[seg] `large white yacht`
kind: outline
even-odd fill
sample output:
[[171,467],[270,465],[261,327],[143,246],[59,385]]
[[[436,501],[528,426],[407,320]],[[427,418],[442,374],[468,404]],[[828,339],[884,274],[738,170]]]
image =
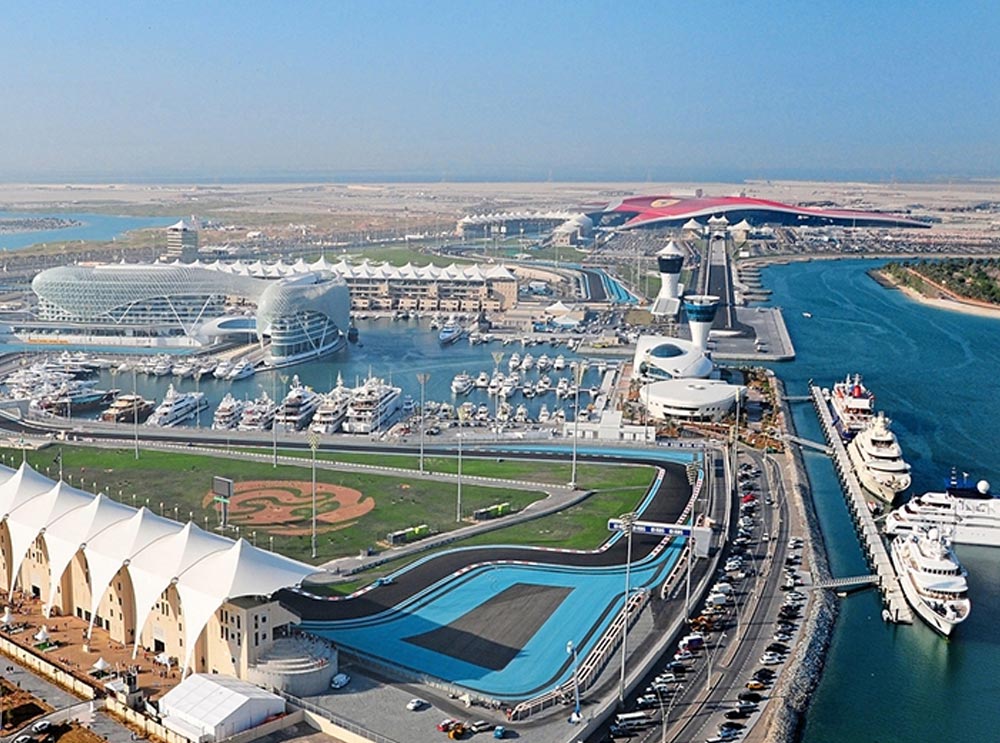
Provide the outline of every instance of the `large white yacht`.
[[259,431],[268,430],[272,428],[278,407],[277,403],[264,392],[262,396],[246,403],[237,426],[238,430],[245,431]]
[[178,393],[171,383],[163,400],[156,408],[144,424],[148,426],[170,427],[195,417],[199,411],[209,406],[202,392],[194,392]]
[[352,395],[352,390],[344,386],[342,376],[338,374],[337,384],[330,392],[323,396],[323,400],[317,409],[308,430],[321,434],[331,434],[340,431],[347,414]]
[[289,391],[274,418],[274,424],[283,430],[301,430],[308,425],[317,409],[323,400],[322,396],[300,382],[298,375],[294,375]]
[[852,376],[848,375],[843,381],[834,384],[832,390],[824,393],[832,409],[834,422],[843,440],[850,441],[867,426],[874,415],[874,395],[864,386],[860,373]]
[[401,407],[401,388],[388,385],[381,379],[370,376],[363,385],[355,390],[348,408],[347,417],[342,426],[345,432],[366,434],[378,431],[392,422]]
[[896,496],[906,490],[911,484],[910,465],[903,460],[902,452],[895,435],[890,429],[890,420],[880,413],[872,418],[866,427],[852,439],[847,448],[852,464],[861,484],[866,490],[887,503],[891,503]]
[[232,393],[227,393],[222,400],[214,412],[212,426],[212,430],[230,430],[236,428],[240,421],[244,410],[247,406],[247,402],[233,396]]
[[898,536],[890,543],[890,555],[899,577],[900,583],[907,600],[920,617],[934,629],[948,637],[957,625],[968,617],[971,607],[967,592],[966,572],[959,562],[951,547],[950,540],[934,528],[923,532]]
[[885,532],[890,535],[904,535],[935,527],[950,535],[953,543],[989,546],[1000,546],[1000,499],[992,495],[989,482],[982,480],[974,485],[966,481],[960,484],[954,474],[944,492],[929,492],[914,497],[905,504],[889,513],[885,521]]

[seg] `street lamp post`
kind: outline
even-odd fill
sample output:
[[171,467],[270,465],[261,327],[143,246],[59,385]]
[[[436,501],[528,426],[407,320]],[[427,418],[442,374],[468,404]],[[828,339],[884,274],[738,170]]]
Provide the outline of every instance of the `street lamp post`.
[[426,418],[425,401],[425,386],[431,375],[425,372],[421,372],[416,375],[420,388],[420,440],[419,470],[422,475],[425,471],[424,462],[424,447]]
[[637,516],[633,511],[621,515],[622,527],[626,533],[627,545],[627,551],[625,571],[625,585],[623,611],[622,646],[619,691],[619,703],[624,706],[625,698],[625,687],[629,609],[628,610],[631,589],[630,584],[630,572],[632,545],[632,537],[633,529]]
[[571,639],[566,646],[567,653],[571,655],[573,659],[574,702],[574,711],[569,720],[572,723],[578,723],[582,720],[581,709],[578,670],[578,659],[577,648]]
[[315,559],[317,555],[317,503],[316,480],[316,454],[320,441],[319,435],[312,431],[309,435],[308,440],[312,455],[312,513],[311,536],[311,550],[312,558]]
[[462,506],[461,508],[462,490],[462,433],[457,434],[458,446],[457,488],[457,499],[456,522],[461,522]]

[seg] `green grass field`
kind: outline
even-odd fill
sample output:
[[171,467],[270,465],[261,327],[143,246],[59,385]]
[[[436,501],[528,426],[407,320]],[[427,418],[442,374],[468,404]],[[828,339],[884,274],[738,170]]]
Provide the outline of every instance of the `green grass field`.
[[[143,451],[137,461],[131,448],[111,449],[62,445],[28,453],[29,464],[54,479],[58,473],[57,454],[62,450],[64,476],[70,484],[91,493],[102,492],[114,499],[183,521],[191,518],[201,527],[216,528],[219,520],[217,506],[203,504],[213,475],[231,478],[236,483],[259,480],[270,481],[298,481],[303,493],[308,493],[311,469],[304,461],[302,467],[281,464],[276,468],[266,461],[217,458],[192,452]],[[453,484],[424,481],[408,477],[405,473],[395,476],[317,469],[317,482],[350,487],[375,500],[375,508],[339,529],[320,532],[317,541],[317,562],[354,554],[371,547],[377,548],[389,532],[427,523],[437,533],[457,528],[455,517],[457,489]],[[494,476],[544,483],[565,483],[569,477],[569,463],[477,459],[463,459],[463,474]],[[581,487],[597,490],[627,488],[633,504],[654,476],[650,467],[581,463],[577,472]],[[541,493],[462,483],[463,514],[501,502],[509,502],[516,511],[545,496]],[[255,536],[244,531],[239,535],[256,540],[257,546],[270,547],[288,556],[311,562],[311,540],[308,533],[298,537],[271,533],[257,525]],[[593,526],[583,522],[598,519],[585,509],[577,514],[576,526],[566,527],[574,539]],[[454,472],[458,463],[453,459],[427,457],[425,464],[434,472]],[[309,498],[293,511],[307,530],[312,519]],[[0,449],[5,464],[16,466],[21,460],[20,450]],[[417,468],[416,456],[392,462],[393,466]],[[506,531],[494,534],[493,540],[506,542],[531,536],[507,536]],[[371,455],[370,462],[385,463],[385,459]],[[351,455],[360,461],[366,455]]]

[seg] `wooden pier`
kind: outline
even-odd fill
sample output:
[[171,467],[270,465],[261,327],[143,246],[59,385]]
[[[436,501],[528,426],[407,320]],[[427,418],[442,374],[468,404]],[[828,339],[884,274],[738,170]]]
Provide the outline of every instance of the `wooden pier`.
[[810,393],[827,441],[832,451],[832,458],[843,488],[846,500],[853,517],[863,548],[877,578],[877,585],[882,594],[887,611],[885,615],[888,620],[898,623],[913,623],[913,614],[905,599],[899,580],[884,543],[868,506],[864,492],[853,469],[846,449],[836,429],[827,403],[819,387],[811,385]]

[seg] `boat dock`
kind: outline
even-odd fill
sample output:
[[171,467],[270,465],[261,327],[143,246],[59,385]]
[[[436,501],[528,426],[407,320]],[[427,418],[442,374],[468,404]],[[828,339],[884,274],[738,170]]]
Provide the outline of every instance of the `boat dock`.
[[810,394],[832,454],[833,461],[842,485],[844,494],[868,560],[877,578],[877,585],[882,594],[886,607],[885,618],[896,623],[913,623],[913,614],[906,601],[895,570],[872,515],[869,510],[864,493],[851,465],[846,449],[835,427],[829,407],[818,386],[812,385],[810,389]]

